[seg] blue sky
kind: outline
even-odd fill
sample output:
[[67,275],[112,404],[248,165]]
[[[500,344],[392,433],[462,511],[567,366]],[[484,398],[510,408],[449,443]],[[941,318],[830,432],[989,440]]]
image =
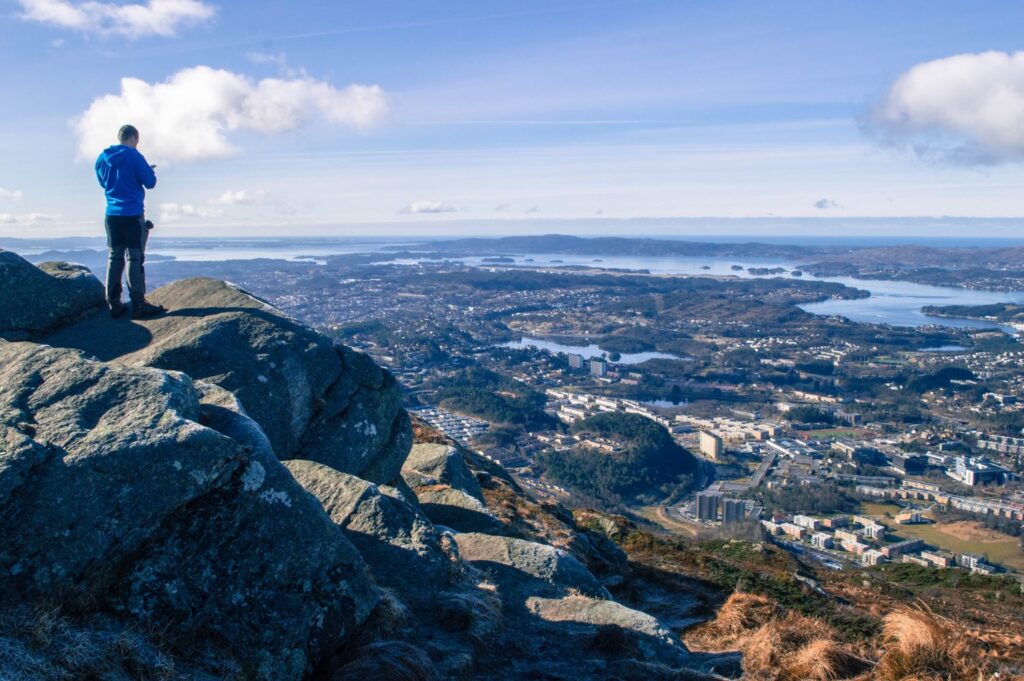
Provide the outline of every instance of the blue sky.
[[25,0],[0,3],[0,145],[0,236],[94,235],[101,227],[103,200],[92,174],[92,158],[125,121],[142,128],[142,150],[158,167],[159,185],[148,197],[147,211],[167,233],[195,236],[241,234],[510,233],[565,218],[571,231],[616,231],[630,218],[927,216],[1016,217],[1024,215],[1024,54],[1024,5],[1018,2],[703,2],[627,0],[588,2],[228,2],[181,0],[82,3],[70,0]]

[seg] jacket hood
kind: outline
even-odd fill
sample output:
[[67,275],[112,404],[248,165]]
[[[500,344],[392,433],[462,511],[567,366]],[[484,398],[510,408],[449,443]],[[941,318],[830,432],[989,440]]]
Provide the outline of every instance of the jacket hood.
[[132,148],[125,145],[111,145],[103,151],[101,155],[102,160],[112,167],[119,167],[129,158]]

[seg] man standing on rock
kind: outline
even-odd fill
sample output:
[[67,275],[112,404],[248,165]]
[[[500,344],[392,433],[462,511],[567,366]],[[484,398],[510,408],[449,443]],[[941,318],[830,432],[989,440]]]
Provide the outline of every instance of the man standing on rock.
[[121,301],[122,283],[126,256],[128,267],[128,289],[132,304],[132,319],[138,319],[155,316],[163,312],[164,308],[148,303],[145,299],[144,251],[152,223],[145,220],[144,213],[145,190],[156,186],[155,166],[151,166],[137,149],[140,138],[139,132],[133,125],[123,125],[118,132],[119,144],[110,146],[99,155],[95,165],[96,176],[105,193],[107,203],[105,223],[109,254],[106,282],[106,296],[112,318],[117,318],[125,312],[127,306]]

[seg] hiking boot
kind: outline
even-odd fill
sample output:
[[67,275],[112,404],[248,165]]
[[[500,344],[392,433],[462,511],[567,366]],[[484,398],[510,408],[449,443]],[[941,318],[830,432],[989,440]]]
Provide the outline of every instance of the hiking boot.
[[166,311],[165,307],[151,304],[144,300],[137,302],[133,302],[131,319],[143,319],[158,316]]
[[115,319],[120,317],[124,314],[127,309],[127,306],[119,300],[109,303],[110,314],[111,318]]

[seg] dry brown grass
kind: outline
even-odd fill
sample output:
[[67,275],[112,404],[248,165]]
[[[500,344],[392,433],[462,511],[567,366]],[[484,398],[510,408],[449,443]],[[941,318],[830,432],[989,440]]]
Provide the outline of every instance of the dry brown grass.
[[955,623],[932,612],[923,605],[901,608],[887,615],[883,623],[884,652],[875,671],[878,681],[984,681],[996,676],[991,664],[977,644]]
[[734,592],[721,607],[715,619],[712,623],[714,632],[719,635],[734,636],[760,627],[781,614],[782,610],[775,602],[764,596],[739,592]]
[[983,646],[967,629],[948,619],[938,616],[922,604],[915,607],[900,607],[884,617],[883,634],[880,642],[881,656],[876,664],[845,648],[837,642],[836,632],[823,622],[794,612],[786,612],[770,599],[758,595],[734,592],[718,611],[716,618],[688,632],[684,640],[692,649],[711,652],[738,650],[743,654],[744,679],[763,681],[832,681],[842,679],[865,681],[986,681],[1017,677],[997,668],[996,660],[987,654]]
[[708,651],[739,650],[743,655],[744,678],[768,681],[791,681],[802,680],[829,681],[854,678],[870,668],[870,662],[841,647],[836,641],[835,632],[824,623],[793,612],[786,612],[771,599],[759,595],[734,592],[721,607],[715,619],[691,631],[686,637],[687,644],[693,649]]
[[819,639],[808,643],[791,656],[787,664],[788,673],[795,679],[806,679],[816,681],[830,681],[834,679],[850,679],[871,668],[872,663],[844,649],[834,641],[827,639]]

